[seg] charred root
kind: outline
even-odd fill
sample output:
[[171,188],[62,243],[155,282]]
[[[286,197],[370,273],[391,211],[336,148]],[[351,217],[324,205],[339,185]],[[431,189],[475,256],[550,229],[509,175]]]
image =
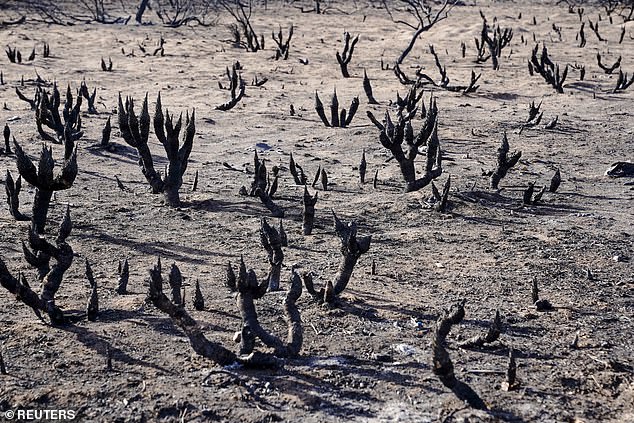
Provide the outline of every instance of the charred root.
[[200,286],[198,279],[195,284],[195,288],[193,302],[194,308],[199,311],[203,311],[205,306],[204,303],[204,299]]
[[443,213],[447,211],[448,205],[448,198],[451,186],[451,177],[449,176],[443,187],[442,193],[439,191],[432,181],[431,183],[433,199],[433,208],[435,211]]
[[501,57],[502,51],[511,41],[513,37],[513,31],[509,28],[502,29],[496,22],[491,28],[482,12],[481,16],[483,20],[483,25],[479,40],[475,39],[477,54],[476,62],[479,63],[486,62],[491,58],[493,70],[499,70],[499,58]]
[[264,160],[260,160],[256,151],[254,154],[254,168],[255,166],[254,178],[251,184],[251,189],[248,191],[243,187],[240,192],[253,197],[258,197],[261,201],[271,212],[273,217],[284,218],[284,210],[273,201],[272,198],[277,191],[279,178],[279,168],[275,167],[272,168],[273,179],[270,179]]
[[268,285],[268,281],[258,282],[254,270],[248,270],[241,259],[238,278],[235,280],[236,302],[242,318],[241,330],[236,334],[235,340],[240,343],[240,357],[254,354],[255,338],[260,339],[264,345],[274,350],[273,355],[281,358],[298,356],[303,342],[303,330],[300,313],[295,303],[302,293],[302,282],[297,273],[293,272],[289,282],[289,289],[283,301],[284,319],[287,326],[287,338],[283,340],[265,330],[259,322],[255,307],[254,300],[262,298],[266,292]]
[[293,178],[296,185],[307,185],[307,177],[304,172],[301,166],[295,162],[295,161],[291,152],[289,163],[289,170]]
[[[59,109],[60,105],[60,93],[55,83],[51,96],[45,91],[41,89],[36,109],[36,125],[38,132],[43,140],[58,143],[67,143],[76,141],[83,136],[82,125],[80,111],[82,103],[82,96],[78,95],[74,100],[70,87],[71,86],[67,86],[66,97],[63,110],[61,114]],[[43,127],[47,127],[54,131],[55,135],[48,134]]]

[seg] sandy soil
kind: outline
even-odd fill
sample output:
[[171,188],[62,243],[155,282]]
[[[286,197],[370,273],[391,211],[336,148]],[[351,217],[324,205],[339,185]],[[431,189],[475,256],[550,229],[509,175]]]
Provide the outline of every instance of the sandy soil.
[[[99,320],[60,327],[47,326],[5,290],[0,290],[0,342],[9,375],[0,375],[0,411],[22,408],[74,409],[80,421],[468,421],[634,421],[634,354],[633,189],[630,178],[610,179],[603,174],[614,161],[632,160],[634,88],[612,95],[618,74],[605,74],[596,64],[597,51],[610,63],[622,55],[622,70],[634,73],[634,23],[615,15],[611,25],[603,9],[586,6],[584,19],[600,20],[601,43],[586,24],[587,46],[578,48],[579,16],[549,3],[478,2],[477,6],[456,6],[447,18],[421,37],[402,67],[411,76],[418,67],[438,77],[428,45],[433,44],[453,83],[466,84],[472,69],[481,74],[480,88],[469,96],[437,89],[439,136],[445,160],[439,186],[451,175],[450,213],[436,213],[425,206],[432,190],[404,193],[398,166],[378,141],[378,132],[365,116],[368,110],[380,117],[406,88],[379,62],[392,63],[409,41],[412,31],[391,21],[384,9],[361,3],[338,3],[321,16],[273,2],[254,11],[253,26],[266,37],[266,50],[251,54],[228,43],[230,17],[222,12],[215,26],[166,28],[148,11],[154,25],[49,25],[38,21],[0,27],[1,44],[19,48],[26,57],[35,45],[36,60],[17,65],[0,58],[5,84],[0,86],[0,125],[8,122],[15,137],[33,158],[41,148],[32,110],[14,94],[23,75],[27,95],[34,94],[36,76],[76,89],[82,80],[97,91],[98,115],[83,114],[85,135],[79,142],[79,174],[73,188],[57,193],[48,216],[50,237],[69,203],[74,225],[69,241],[77,255],[58,294],[56,303],[67,311],[84,311],[90,291],[84,275],[84,259],[91,260],[99,288]],[[254,150],[282,172],[276,200],[286,211],[284,222],[289,239],[281,277],[287,281],[292,265],[315,274],[318,285],[333,277],[341,255],[330,212],[359,223],[359,233],[373,235],[370,251],[362,256],[337,309],[320,308],[305,294],[299,301],[306,339],[300,356],[274,371],[222,368],[195,354],[182,332],[164,315],[146,302],[148,270],[160,255],[165,264],[177,263],[186,279],[187,310],[204,328],[207,336],[233,349],[232,336],[241,323],[232,294],[223,286],[224,266],[242,256],[261,278],[268,272],[267,256],[259,241],[259,218],[271,214],[256,198],[239,196],[239,188],[250,184]],[[151,110],[160,91],[164,107],[178,114],[196,108],[196,136],[178,210],[166,206],[162,196],[152,194],[137,165],[136,151],[124,144],[116,123],[117,94],[151,98]],[[466,300],[466,318],[449,334],[448,345],[458,378],[483,400],[485,410],[474,409],[441,384],[431,371],[431,337],[438,315],[461,298]],[[329,173],[329,190],[320,190],[314,235],[302,236],[301,205],[303,187],[295,186],[288,170],[290,152],[312,178],[319,165]],[[545,43],[556,63],[586,65],[585,81],[571,69],[562,95],[526,69],[534,40]],[[489,63],[477,64],[474,40],[482,29],[479,11],[515,32],[511,45],[504,48],[498,72]],[[0,253],[13,273],[23,272],[35,288],[38,277],[22,258],[20,241],[26,238],[28,222],[14,222],[6,209],[0,215]],[[349,129],[325,128],[313,110],[316,89],[326,104],[335,87],[343,106],[358,95],[362,104]],[[227,100],[225,68],[239,60],[247,84],[256,76],[269,78],[263,87],[247,86],[245,99],[225,113],[214,108]],[[512,149],[524,152],[519,164],[502,180],[499,191],[490,190],[484,171],[493,169],[502,133],[506,131]],[[279,310],[283,293],[270,293],[256,303],[264,325],[280,335],[286,330]],[[499,340],[482,349],[462,349],[457,343],[485,330],[497,309],[504,325]],[[522,206],[522,192],[529,182],[546,185],[557,168],[564,179],[557,193],[547,193],[538,205]],[[335,56],[345,30],[361,36],[350,65],[351,78],[342,78]],[[270,30],[295,25],[289,60],[275,62]],[[126,257],[130,264],[130,295],[116,295],[117,264]],[[502,390],[510,348],[518,360],[519,389]],[[531,101],[542,102],[543,123],[520,132]],[[533,279],[555,310],[538,313],[530,302]],[[95,148],[107,118],[112,115],[114,152]],[[192,310],[191,295],[198,279],[206,300],[206,311]],[[379,105],[369,105],[362,88],[363,70],[370,76]],[[25,185],[21,195],[21,210],[29,215],[35,189]],[[363,149],[368,160],[368,183],[360,185],[357,169]],[[0,175],[17,172],[14,156],[0,157]],[[161,146],[152,134],[150,147],[161,170],[166,162]],[[164,58],[150,55],[161,36],[166,40]],[[1,21],[19,17],[21,9],[1,9]],[[113,72],[102,72],[100,58],[112,58]],[[542,124],[558,115],[556,129],[546,130]],[[113,352],[113,371],[106,371],[107,349]],[[50,44],[51,58],[40,56],[43,42]],[[195,171],[200,178],[197,192],[190,191]],[[64,147],[53,144],[55,158],[60,158]],[[623,43],[618,43],[621,26],[627,28]],[[115,175],[129,190],[118,190]],[[466,43],[466,58],[461,55],[460,42]],[[562,28],[560,40],[552,25]],[[371,180],[378,169],[376,190]]]

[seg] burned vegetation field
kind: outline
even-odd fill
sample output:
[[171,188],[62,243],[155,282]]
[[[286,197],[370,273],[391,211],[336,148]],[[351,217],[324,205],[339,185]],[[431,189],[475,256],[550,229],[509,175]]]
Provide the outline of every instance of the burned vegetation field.
[[631,1],[572,2],[274,1],[4,2],[0,7],[0,123],[3,132],[0,177],[7,190],[0,216],[0,411],[5,418],[20,410],[72,410],[76,421],[404,422],[501,421],[621,422],[634,420],[634,273],[633,269],[634,7]]

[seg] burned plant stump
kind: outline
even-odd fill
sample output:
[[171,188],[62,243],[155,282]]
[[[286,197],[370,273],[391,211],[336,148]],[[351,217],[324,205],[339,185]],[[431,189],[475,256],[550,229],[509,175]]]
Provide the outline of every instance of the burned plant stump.
[[374,98],[371,83],[367,75],[366,69],[365,71],[364,69],[364,73],[363,86],[364,90],[368,99],[368,103],[371,104],[379,104],[377,100]]
[[538,43],[533,50],[532,55],[529,61],[529,73],[533,74],[534,70],[543,77],[545,81],[554,87],[558,93],[563,93],[563,84],[567,76],[568,70],[568,63],[561,74],[559,65],[552,62],[548,55],[547,49],[545,45],[543,46],[541,54],[539,58],[537,56],[539,48]]
[[93,89],[92,93],[90,93],[86,84],[83,80],[80,87],[79,95],[86,99],[88,103],[88,114],[99,114],[95,107],[96,92],[96,88]]
[[139,165],[146,179],[152,188],[152,193],[163,193],[168,204],[173,207],[180,207],[181,204],[179,190],[183,182],[183,176],[186,171],[195,133],[195,111],[192,111],[192,115],[186,114],[184,131],[179,149],[179,138],[182,125],[182,113],[174,125],[172,114],[171,116],[167,110],[163,114],[160,92],[157,100],[153,123],[155,135],[164,147],[169,163],[166,174],[163,178],[154,168],[153,159],[148,144],[150,122],[147,95],[144,100],[141,113],[138,119],[135,113],[133,99],[127,96],[124,106],[121,96],[119,94],[118,118],[121,135],[126,143],[137,150],[139,157]]
[[460,323],[464,317],[465,313],[464,308],[464,301],[455,305],[449,310],[445,311],[443,315],[438,320],[436,324],[432,341],[433,372],[445,386],[451,389],[455,388],[458,382],[455,376],[454,367],[446,347],[446,338],[450,331],[452,326]]
[[288,36],[285,42],[283,39],[283,35],[281,26],[279,27],[279,31],[276,38],[275,32],[272,32],[272,37],[277,46],[277,49],[275,55],[275,60],[287,60],[288,58],[290,47],[290,42],[292,38],[294,29],[293,25],[291,25],[288,32]]
[[32,211],[32,226],[34,231],[40,234],[44,232],[50,201],[54,191],[70,189],[78,173],[76,154],[77,152],[72,141],[66,140],[64,159],[61,171],[56,177],[54,174],[54,167],[55,163],[52,156],[52,148],[43,146],[37,168],[33,162],[24,152],[19,144],[14,139],[14,144],[18,171],[23,179],[36,188]]
[[350,107],[348,111],[344,108],[339,111],[339,102],[337,96],[336,90],[335,90],[331,99],[330,113],[331,117],[329,122],[325,113],[323,104],[320,99],[317,92],[315,94],[315,109],[318,115],[326,127],[337,127],[344,128],[350,125],[353,118],[357,111],[359,104],[359,98],[357,97],[353,98]]
[[23,215],[19,210],[19,195],[21,188],[21,176],[18,176],[18,178],[15,182],[9,170],[7,168],[6,174],[5,189],[7,197],[7,202],[9,207],[9,211],[12,217],[17,221],[26,221],[31,219]]
[[6,123],[3,131],[3,135],[5,147],[4,148],[3,154],[8,156],[8,155],[12,154],[12,150],[11,149],[9,139],[10,141],[11,132],[10,127]]
[[9,62],[14,63],[22,63],[22,52],[21,54],[17,47],[11,48],[9,45],[5,51],[6,54],[7,52],[7,57],[9,58]]
[[[229,85],[228,89],[231,94],[231,99],[224,103],[216,107],[216,110],[227,111],[235,107],[245,94],[246,84],[241,75],[237,71],[237,67],[235,63],[230,72],[228,67],[226,69],[226,73],[229,80]],[[221,84],[219,84],[221,89],[223,88]]]
[[[399,164],[402,176],[406,184],[405,191],[410,192],[418,190],[426,186],[434,179],[442,175],[442,154],[437,133],[437,108],[435,99],[432,99],[424,121],[419,133],[415,136],[410,119],[400,116],[395,124],[391,118],[389,112],[386,112],[384,122],[380,123],[371,112],[367,112],[368,117],[380,131],[379,140],[383,146],[390,151]],[[427,146],[425,167],[423,175],[419,178],[416,177],[415,160],[419,152],[419,148],[425,145]],[[403,143],[405,143],[406,151],[403,151]]]
[[282,249],[282,241],[281,232],[284,232],[281,226],[280,231],[269,225],[265,218],[261,218],[260,237],[261,244],[267,253],[270,266],[268,278],[268,287],[269,291],[276,291],[280,289],[280,276],[282,264],[284,257]]
[[371,236],[365,236],[357,238],[357,226],[356,222],[352,221],[347,224],[340,222],[333,210],[333,215],[335,226],[335,231],[341,242],[342,261],[340,263],[338,271],[333,280],[326,283],[325,287],[318,290],[315,289],[311,274],[305,274],[303,278],[307,292],[319,303],[324,303],[332,306],[334,302],[345,289],[349,282],[354,268],[359,258],[369,250],[371,241]]
[[156,308],[168,315],[175,324],[185,332],[195,352],[221,365],[227,365],[236,361],[236,355],[221,345],[208,340],[202,332],[201,326],[179,305],[174,304],[163,292],[163,278],[161,272],[161,263],[159,259],[154,267],[150,270],[150,274],[148,298]]
[[195,287],[193,302],[193,305],[195,309],[199,311],[203,311],[204,309],[204,298],[202,292],[200,288],[200,285],[198,280],[196,280]]
[[306,186],[304,187],[303,202],[303,235],[311,235],[314,223],[315,209],[315,205],[318,199],[318,193],[316,192],[314,196],[310,195]]
[[113,67],[113,63],[110,57],[108,59],[108,63],[106,63],[102,56],[100,66],[101,66],[101,70],[105,72],[112,72]]
[[279,177],[279,168],[273,167],[272,171],[273,175],[273,181],[270,180],[264,159],[260,160],[256,151],[254,154],[254,177],[249,191],[243,186],[240,191],[241,194],[259,198],[264,205],[271,211],[273,217],[283,218],[285,213],[283,209],[271,199],[277,190]]
[[235,340],[240,343],[240,357],[248,356],[254,352],[255,341],[258,337],[265,345],[273,349],[275,357],[294,357],[299,354],[303,341],[303,331],[300,314],[295,303],[302,293],[302,282],[297,273],[293,272],[289,282],[289,289],[283,303],[284,317],[288,330],[286,342],[266,331],[259,323],[255,307],[254,300],[261,298],[265,295],[268,285],[266,280],[259,283],[253,270],[247,270],[242,258],[235,285],[229,287],[231,291],[237,293],[236,300],[242,319],[241,331],[236,334]]
[[494,318],[486,333],[482,333],[466,340],[458,344],[462,348],[478,348],[482,347],[486,344],[494,343],[499,337],[501,333],[501,321],[500,317],[499,310],[496,310]]
[[502,139],[501,144],[498,150],[497,166],[491,175],[490,183],[492,189],[498,189],[498,186],[501,179],[505,177],[509,169],[513,167],[520,159],[522,152],[518,150],[509,156],[509,152],[510,148],[507,137],[505,132]]
[[451,187],[451,177],[449,176],[443,187],[442,193],[440,192],[432,181],[431,184],[433,200],[432,206],[435,211],[443,213],[447,211],[448,201],[449,192]]
[[[61,116],[59,111],[60,103],[60,94],[56,84],[54,84],[52,93],[50,96],[46,91],[42,90],[36,109],[36,124],[38,132],[43,140],[56,143],[63,143],[76,141],[83,136],[82,125],[80,111],[82,103],[82,96],[78,95],[74,101],[70,86],[67,86],[66,97],[63,110]],[[55,132],[55,137],[44,130],[44,125]]]
[[[38,318],[42,319],[41,312],[47,313],[52,324],[63,324],[66,320],[64,313],[55,305],[55,295],[61,285],[64,273],[68,270],[72,263],[74,255],[73,249],[66,241],[72,229],[72,223],[68,206],[60,226],[58,234],[54,244],[37,234],[32,227],[29,233],[29,243],[34,252],[30,252],[25,246],[25,258],[29,264],[48,270],[42,278],[42,292],[38,295],[30,286],[23,276],[16,278],[10,274],[4,262],[0,259],[0,284],[25,304],[33,309]],[[54,259],[56,263],[52,267],[48,267],[50,258]]]
[[559,187],[561,183],[561,174],[559,169],[556,169],[555,173],[551,179],[548,191],[552,193],[556,192]]
[[118,272],[119,276],[116,290],[117,294],[122,295],[127,294],[127,287],[129,280],[129,267],[128,260],[124,258],[124,262],[119,262]]
[[344,36],[344,48],[341,54],[338,52],[336,52],[336,59],[340,66],[343,78],[349,78],[348,65],[351,61],[354,50],[359,38],[358,34],[351,42],[351,37],[349,33],[345,31]]
[[[290,288],[283,302],[284,316],[288,329],[287,341],[285,341],[267,332],[259,323],[254,302],[265,294],[268,286],[268,281],[258,282],[254,271],[246,268],[242,259],[237,279],[229,263],[228,267],[234,277],[228,286],[236,294],[236,301],[242,317],[241,329],[236,336],[236,341],[240,343],[240,352],[236,354],[221,345],[206,338],[202,332],[201,327],[183,308],[169,300],[163,292],[163,278],[161,274],[161,264],[160,259],[150,272],[148,299],[160,310],[168,315],[174,323],[185,332],[195,352],[221,365],[228,365],[236,362],[253,367],[266,367],[278,365],[276,357],[284,358],[298,356],[303,342],[303,331],[300,314],[296,304],[302,290],[301,281],[295,272],[291,278]],[[273,356],[254,350],[256,337],[273,350]]]

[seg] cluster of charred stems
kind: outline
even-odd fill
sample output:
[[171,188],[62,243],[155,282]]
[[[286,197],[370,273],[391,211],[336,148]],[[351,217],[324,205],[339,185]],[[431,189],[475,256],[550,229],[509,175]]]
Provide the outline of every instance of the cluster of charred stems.
[[359,258],[369,250],[371,241],[371,236],[357,237],[357,226],[356,222],[352,221],[347,224],[341,222],[333,211],[335,231],[341,242],[341,246],[340,250],[343,257],[340,263],[337,273],[332,281],[327,281],[324,287],[320,289],[315,289],[312,274],[308,273],[303,275],[304,284],[308,293],[319,303],[333,305],[340,294],[344,291],[348,284],[352,275],[353,270]]
[[528,65],[529,72],[531,76],[536,72],[540,74],[544,79],[548,83],[554,87],[558,93],[563,93],[563,84],[567,76],[568,70],[568,63],[561,74],[559,64],[554,64],[549,57],[546,46],[543,46],[540,57],[538,58],[539,45],[536,45],[532,52]]
[[290,43],[293,35],[293,31],[294,27],[291,25],[288,32],[288,36],[285,42],[283,36],[281,25],[279,28],[279,31],[277,35],[272,31],[272,38],[276,44],[277,48],[275,56],[275,60],[287,60],[289,55],[290,47]]
[[263,247],[267,253],[270,266],[270,269],[268,277],[268,289],[271,291],[276,291],[280,289],[280,280],[282,263],[284,258],[282,247],[286,247],[288,244],[287,236],[283,227],[282,218],[280,221],[279,230],[269,225],[265,218],[261,218],[260,236],[260,240]]
[[[86,97],[89,101],[89,113],[96,113],[94,107],[95,89],[92,96],[88,95],[89,94],[84,82],[81,89],[74,100],[70,87],[67,87],[64,107],[60,115],[61,96],[56,84],[53,84],[53,92],[50,94],[41,87],[37,87],[33,99],[27,98],[16,86],[16,93],[20,99],[28,103],[33,111],[35,109],[36,125],[39,134],[43,140],[55,143],[60,143],[73,142],[79,139],[83,135],[80,111],[82,103],[82,95],[86,92]],[[54,136],[44,130],[45,126],[54,131]]]
[[615,88],[613,89],[613,93],[617,93],[625,90],[631,86],[634,82],[634,73],[629,79],[627,73],[623,73],[620,69],[618,79]]
[[[465,401],[471,406],[478,409],[487,409],[486,404],[469,388],[465,384],[458,381],[454,371],[454,366],[447,350],[446,339],[453,326],[459,324],[465,316],[464,301],[453,305],[440,316],[436,323],[432,340],[432,368],[433,372],[445,386],[452,390],[459,398]],[[459,343],[460,348],[480,348],[486,345],[497,341],[501,333],[501,319],[497,310],[495,316],[487,331]],[[519,385],[516,376],[516,364],[511,350],[509,350],[509,362],[506,374],[506,381],[502,384],[505,390],[516,389]]]
[[344,128],[350,125],[351,122],[358,109],[359,103],[359,97],[354,97],[347,112],[345,108],[339,109],[339,103],[336,91],[335,90],[331,99],[330,112],[331,117],[330,122],[326,116],[323,104],[316,91],[315,96],[315,109],[319,117],[326,127],[337,127]]
[[[231,109],[236,106],[243,97],[245,93],[246,84],[242,77],[238,72],[238,67],[236,63],[232,67],[231,72],[227,66],[226,70],[226,74],[229,81],[229,85],[227,88],[231,94],[231,98],[226,102],[216,107],[217,110],[226,111]],[[222,90],[224,88],[219,81],[219,86]]]
[[148,110],[148,98],[146,94],[140,115],[137,117],[134,110],[133,98],[127,97],[124,103],[120,95],[118,102],[118,120],[122,138],[129,145],[137,150],[139,157],[139,165],[154,194],[163,193],[168,204],[173,207],[179,207],[181,203],[179,191],[183,181],[183,176],[186,171],[195,133],[195,111],[186,114],[182,139],[179,144],[180,133],[183,125],[182,113],[175,123],[168,111],[163,112],[160,93],[158,94],[153,121],[154,132],[159,141],[163,145],[169,164],[163,177],[154,167],[153,159],[148,144],[150,124],[150,116]]
[[[237,362],[247,366],[264,367],[274,366],[278,364],[277,358],[295,357],[299,354],[303,341],[303,331],[300,314],[295,302],[301,296],[302,286],[299,276],[294,271],[290,279],[288,292],[283,301],[284,319],[287,324],[288,332],[286,341],[266,331],[259,323],[254,301],[261,298],[266,294],[269,284],[268,280],[258,282],[255,272],[247,267],[241,259],[237,277],[230,263],[227,268],[226,286],[236,294],[236,302],[242,318],[241,326],[234,339],[240,344],[238,354],[217,343],[206,338],[198,324],[178,301],[170,300],[163,292],[163,278],[161,272],[160,258],[157,263],[150,271],[150,276],[148,298],[158,309],[167,314],[176,325],[181,328],[188,337],[195,352],[221,365],[227,365]],[[266,346],[273,349],[272,356],[255,350],[256,338]],[[174,285],[171,292],[174,293]]]
[[[72,229],[72,223],[68,206],[60,226],[57,237],[53,243],[39,235],[33,227],[29,230],[28,241],[28,247],[24,242],[22,243],[25,260],[38,271],[39,279],[42,285],[42,290],[39,295],[32,289],[24,276],[20,274],[17,278],[10,273],[4,262],[0,258],[0,284],[22,302],[33,309],[38,318],[42,319],[42,313],[46,313],[53,324],[63,324],[66,320],[63,311],[55,303],[55,295],[60,287],[64,274],[72,264],[74,253],[72,248],[66,241]],[[55,264],[51,266],[50,262],[51,258],[55,260]]]
[[528,187],[524,190],[523,195],[523,203],[526,205],[536,205],[541,199],[543,195],[547,190],[552,193],[556,192],[561,183],[561,176],[560,171],[561,170],[557,169],[551,179],[548,188],[544,184],[541,189],[535,193],[535,182],[529,182]]
[[[411,121],[416,114],[417,108],[405,113],[398,113],[398,119],[395,123],[387,110],[383,123],[379,122],[369,110],[367,113],[368,117],[380,131],[379,138],[380,143],[391,152],[393,157],[399,164],[402,176],[405,182],[405,192],[420,190],[442,174],[442,154],[437,132],[437,125],[438,111],[435,99],[432,97],[419,132],[415,135]],[[419,153],[419,148],[426,146],[426,157],[422,177],[416,177],[415,160]],[[415,100],[415,95],[411,97]]]
[[515,166],[521,157],[522,153],[521,151],[517,151],[509,155],[510,147],[507,136],[505,131],[503,135],[500,147],[498,149],[497,163],[496,167],[490,176],[490,180],[491,188],[498,190],[500,180],[505,177],[508,171],[514,166]]
[[241,194],[259,198],[264,205],[271,211],[273,217],[284,218],[284,210],[273,201],[273,197],[278,189],[279,173],[279,168],[275,166],[272,168],[273,180],[269,177],[267,168],[265,164],[264,159],[260,159],[256,151],[254,154],[254,177],[249,190],[243,187],[239,190]]
[[[19,64],[22,63],[22,56],[21,52],[16,48],[18,47],[12,48],[8,45],[5,51],[8,58],[11,63],[15,63]],[[49,57],[50,53],[50,49],[47,43],[45,43],[43,49],[43,57]],[[26,60],[29,61],[33,61],[36,56],[36,50],[34,46],[32,50]]]
[[350,76],[348,69],[348,65],[351,61],[354,49],[359,39],[358,35],[352,40],[349,33],[345,31],[344,36],[344,50],[340,53],[336,51],[336,58],[341,70],[343,78],[349,78]]
[[244,48],[248,51],[255,52],[264,49],[264,35],[258,36],[253,28],[250,21],[252,13],[252,3],[250,0],[247,5],[239,1],[234,2],[226,1],[221,1],[220,5],[229,12],[237,23],[229,25],[233,38],[233,45]]
[[475,40],[477,54],[476,63],[482,63],[491,59],[493,70],[499,70],[499,59],[504,48],[508,46],[513,37],[513,31],[509,28],[502,29],[497,23],[497,18],[494,18],[494,23],[493,27],[490,27],[484,14],[480,12],[483,21],[483,25],[479,41],[476,37]]
[[101,70],[105,72],[111,72],[113,68],[113,63],[110,57],[108,58],[108,62],[107,64],[103,58],[101,58],[101,64],[100,62],[101,68]]
[[[54,191],[66,190],[71,187],[77,175],[77,168],[76,149],[73,141],[68,140],[65,145],[64,158],[61,171],[55,176],[54,169],[55,163],[52,156],[52,148],[45,145],[42,149],[37,167],[33,162],[24,152],[20,145],[14,141],[17,166],[21,178],[36,188],[31,217],[33,230],[39,234],[44,232],[50,202]],[[12,199],[10,203],[12,214],[16,217],[22,216],[18,209],[19,204],[17,200],[21,186],[17,181],[9,191],[9,184],[7,184],[8,197]]]

